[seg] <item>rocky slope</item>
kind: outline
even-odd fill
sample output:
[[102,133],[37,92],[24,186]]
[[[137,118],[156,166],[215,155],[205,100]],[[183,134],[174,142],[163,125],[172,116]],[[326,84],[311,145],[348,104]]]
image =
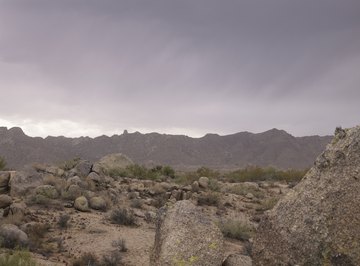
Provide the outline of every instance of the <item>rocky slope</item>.
[[19,168],[26,164],[34,162],[57,162],[78,157],[94,161],[109,153],[122,153],[127,155],[135,162],[140,164],[153,165],[157,164],[168,165],[178,168],[194,168],[202,166],[230,169],[243,167],[250,164],[261,166],[274,166],[280,168],[295,168],[300,169],[310,167],[317,155],[321,152],[332,137],[328,136],[321,137],[317,136],[301,137],[294,137],[282,130],[273,129],[262,133],[256,134],[245,132],[224,136],[213,134],[208,134],[201,138],[192,138],[181,135],[168,135],[155,133],[143,134],[136,132],[130,134],[126,132],[121,135],[115,135],[111,137],[103,136],[94,138],[84,137],[76,138],[54,137],[41,138],[28,136],[19,128],[10,128],[0,127],[0,156],[5,158],[10,168]]

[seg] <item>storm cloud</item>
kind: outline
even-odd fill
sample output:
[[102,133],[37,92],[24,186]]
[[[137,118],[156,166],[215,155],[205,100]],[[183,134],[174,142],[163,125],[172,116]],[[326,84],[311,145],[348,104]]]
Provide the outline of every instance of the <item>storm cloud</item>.
[[209,132],[227,134],[242,131],[260,132],[274,127],[286,130],[294,135],[331,134],[336,126],[348,127],[359,124],[360,104],[360,1],[356,0],[222,0],[127,0],[0,0],[0,126],[20,126],[32,136],[63,135],[70,136],[111,134],[120,133],[126,128],[130,131],[172,133],[199,136]]

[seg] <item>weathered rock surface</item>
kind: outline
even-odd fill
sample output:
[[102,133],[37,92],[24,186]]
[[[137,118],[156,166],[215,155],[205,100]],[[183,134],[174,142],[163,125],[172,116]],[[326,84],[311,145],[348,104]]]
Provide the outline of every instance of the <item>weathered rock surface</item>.
[[83,196],[79,196],[81,197],[76,198],[74,202],[74,208],[80,211],[85,212],[89,211],[88,200]]
[[248,256],[237,254],[233,254],[229,255],[222,265],[223,266],[252,266],[252,259]]
[[93,164],[89,161],[85,160],[81,160],[75,167],[76,174],[81,177],[84,177],[88,176],[91,171]]
[[254,265],[360,265],[360,192],[360,126],[345,130],[337,129],[333,141],[317,159],[314,167],[310,170],[299,184],[282,199],[278,203],[266,216],[260,224],[253,248]]
[[11,248],[15,248],[16,246],[23,247],[27,246],[28,244],[28,237],[26,233],[19,229],[16,225],[10,224],[2,224],[0,228],[0,236],[2,239],[2,244],[6,247]]
[[176,265],[209,266],[218,266],[222,264],[223,258],[223,237],[218,227],[206,217],[201,212],[198,208],[189,201],[185,200],[177,202],[173,205],[164,207],[159,210],[157,220],[156,233],[154,247],[151,257],[151,265],[155,266]]
[[199,185],[201,188],[205,188],[206,189],[208,187],[209,181],[208,177],[200,177],[198,181]]
[[106,173],[113,170],[123,169],[127,167],[128,166],[133,164],[132,160],[130,159],[126,156],[120,153],[116,153],[118,154],[110,154],[105,156],[101,158],[98,162],[94,163],[92,170],[97,173],[99,174]]

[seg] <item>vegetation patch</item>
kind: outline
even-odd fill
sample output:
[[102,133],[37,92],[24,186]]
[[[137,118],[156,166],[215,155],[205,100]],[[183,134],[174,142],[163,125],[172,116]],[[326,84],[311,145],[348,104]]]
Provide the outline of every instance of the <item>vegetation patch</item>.
[[0,256],[0,266],[35,266],[37,265],[35,261],[31,258],[31,255],[28,251],[24,250],[17,250],[14,252],[10,252],[3,254],[5,255]]
[[227,220],[219,223],[219,227],[225,237],[245,241],[249,240],[253,235],[255,231],[254,227],[246,223],[236,220]]
[[136,221],[134,213],[130,210],[124,208],[121,208],[113,210],[110,216],[110,220],[111,222],[116,224],[130,226],[134,226],[136,225]]

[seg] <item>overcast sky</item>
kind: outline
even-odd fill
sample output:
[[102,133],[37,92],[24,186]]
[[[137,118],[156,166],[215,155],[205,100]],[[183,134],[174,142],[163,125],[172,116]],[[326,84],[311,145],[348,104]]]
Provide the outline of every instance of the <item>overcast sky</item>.
[[260,132],[273,128],[283,129],[296,136],[332,134],[336,126],[350,127],[360,123],[360,0],[126,0],[0,0],[0,126],[20,126],[30,136],[60,135],[71,136],[89,136],[121,134],[123,130],[180,134],[198,137],[208,133],[228,134],[243,131]]

